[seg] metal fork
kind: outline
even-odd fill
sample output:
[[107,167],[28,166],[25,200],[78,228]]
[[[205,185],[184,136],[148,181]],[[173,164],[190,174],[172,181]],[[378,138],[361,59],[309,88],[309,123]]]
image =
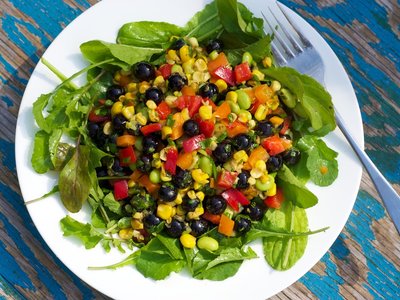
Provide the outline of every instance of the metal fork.
[[[272,50],[276,63],[280,66],[286,66],[291,67],[297,70],[301,73],[309,75],[325,86],[324,77],[325,67],[321,57],[308,39],[302,33],[277,1],[277,5],[287,21],[287,25],[283,25],[279,19],[269,7],[269,9],[276,23],[282,31],[280,32],[276,29],[262,13],[264,19],[274,34],[274,38],[272,42]],[[344,124],[342,118],[335,108],[336,123],[355,152],[369,174],[394,223],[399,235],[400,233],[400,198],[389,182],[383,176],[368,156],[357,144]]]

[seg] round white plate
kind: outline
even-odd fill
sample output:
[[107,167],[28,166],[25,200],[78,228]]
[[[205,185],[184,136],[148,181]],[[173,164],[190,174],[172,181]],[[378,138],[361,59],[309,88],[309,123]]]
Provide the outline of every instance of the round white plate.
[[[339,178],[330,186],[323,189],[309,184],[310,189],[319,197],[319,203],[307,211],[311,230],[329,226],[326,232],[311,236],[304,256],[300,260],[292,269],[282,272],[272,270],[264,260],[260,244],[255,243],[254,247],[260,258],[244,262],[238,273],[233,277],[221,282],[194,280],[187,273],[173,274],[164,281],[155,281],[145,278],[132,267],[126,267],[116,270],[92,271],[87,269],[88,266],[108,265],[119,261],[127,255],[120,254],[116,248],[108,254],[99,246],[91,250],[86,250],[77,239],[63,236],[58,222],[67,214],[57,195],[27,206],[28,210],[38,230],[51,249],[70,270],[90,285],[108,296],[118,299],[149,298],[154,299],[179,299],[185,297],[192,299],[237,299],[265,299],[284,289],[296,281],[316,264],[328,250],[344,226],[352,209],[359,187],[362,170],[361,166],[340,132],[336,130],[325,138],[326,143],[339,153]],[[127,22],[143,20],[165,21],[182,25],[209,1],[195,0],[147,0],[103,0],[85,12],[65,28],[45,52],[44,57],[65,74],[71,75],[86,65],[79,52],[79,45],[87,40],[98,39],[113,42],[120,26]],[[39,62],[27,86],[20,108],[16,132],[16,159],[19,182],[25,201],[39,197],[49,191],[56,183],[56,174],[37,175],[30,165],[34,134],[37,129],[32,116],[32,104],[40,94],[50,92],[59,82],[57,78]],[[333,98],[333,102],[346,120],[351,120],[351,132],[356,138],[359,144],[363,146],[363,134],[360,113],[354,91],[342,65],[328,45],[316,31],[301,18],[290,10],[286,9],[303,30],[322,55],[326,66],[326,85]],[[247,0],[243,1],[254,14],[261,17],[261,10],[267,11],[267,5],[274,5],[274,1]],[[72,217],[85,222],[89,221],[90,211],[86,209]]]

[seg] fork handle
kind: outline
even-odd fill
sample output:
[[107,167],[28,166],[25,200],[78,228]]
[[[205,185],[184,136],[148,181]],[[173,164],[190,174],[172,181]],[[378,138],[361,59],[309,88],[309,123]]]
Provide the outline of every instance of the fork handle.
[[360,148],[344,125],[341,116],[336,113],[336,119],[338,126],[345,136],[353,149],[364,166],[371,178],[379,194],[385,205],[388,212],[392,219],[399,234],[400,234],[400,198],[389,182],[388,182],[365,152]]

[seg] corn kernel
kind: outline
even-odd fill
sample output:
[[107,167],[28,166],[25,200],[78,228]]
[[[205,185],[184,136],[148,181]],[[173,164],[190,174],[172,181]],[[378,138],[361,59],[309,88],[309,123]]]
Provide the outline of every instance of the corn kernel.
[[260,178],[263,174],[263,173],[260,169],[254,168],[252,170],[251,168],[250,174],[252,178],[256,178],[256,179]]
[[269,176],[267,174],[263,174],[260,178],[261,183],[263,183],[263,184],[269,181]]
[[[182,65],[183,70],[187,77],[190,77],[188,75],[193,73],[194,71],[194,67],[193,69],[195,60],[194,58],[190,58],[189,60],[185,61]],[[189,79],[191,78],[187,78]]]
[[122,108],[122,114],[127,120],[131,120],[133,118],[135,111],[134,106],[126,106]]
[[191,199],[196,199],[196,195],[195,191],[191,190],[189,192],[188,190],[187,196]]
[[168,174],[167,173],[163,167],[161,165],[161,169],[160,176],[161,180],[165,182],[168,182],[172,180],[172,177]]
[[241,110],[239,113],[238,118],[239,121],[243,123],[246,123],[251,120],[251,113],[245,110]]
[[162,75],[157,76],[154,80],[153,83],[154,86],[159,87],[163,86],[165,82],[165,80]]
[[275,92],[279,91],[281,88],[281,83],[278,81],[275,80],[271,82],[271,89]]
[[199,59],[197,59],[194,64],[194,70],[197,71],[203,72],[207,70],[207,64],[205,60],[201,58]]
[[[129,92],[125,94],[125,100],[127,100],[131,102],[131,101],[135,99],[135,97],[134,93],[130,92]],[[121,99],[121,96],[120,97]]]
[[248,156],[245,150],[241,150],[237,152],[236,152],[233,157],[234,157],[234,160],[238,162],[240,161],[242,162],[246,162],[248,160]]
[[182,196],[179,192],[175,200],[173,201],[178,205],[182,203]]
[[255,114],[254,115],[255,119],[259,121],[261,121],[265,120],[265,119],[267,115],[268,111],[265,105],[259,105],[259,107],[257,109]]
[[182,62],[186,62],[190,60],[191,59],[189,51],[189,46],[187,45],[182,46],[179,50],[179,55]]
[[133,229],[131,228],[124,228],[126,229],[121,229],[119,232],[119,236],[122,240],[123,239],[127,240],[132,238],[133,236]]
[[166,60],[169,62],[180,62],[180,59],[176,52],[176,50],[172,50],[172,49],[168,51],[166,56]]
[[196,197],[201,201],[203,201],[205,197],[205,196],[204,192],[199,191],[199,192],[196,193]]
[[127,91],[130,92],[135,93],[137,90],[137,83],[129,83],[127,86]]
[[272,58],[270,57],[265,57],[262,62],[263,66],[267,68],[272,66]]
[[201,184],[207,184],[209,182],[208,177],[209,179],[209,175],[201,170],[202,169],[194,169],[196,170],[192,170],[191,174],[194,180],[195,181]]
[[208,120],[212,118],[212,107],[209,105],[202,105],[199,110],[199,114],[202,119],[204,120]]
[[162,139],[166,139],[168,136],[172,134],[172,128],[168,126],[164,126],[161,131],[162,133]]
[[186,233],[185,233],[181,235],[180,240],[181,243],[183,247],[190,249],[193,249],[195,247],[196,243],[196,239],[193,235]]
[[252,120],[249,121],[248,124],[249,129],[253,129],[256,125],[256,121],[252,119]]
[[138,230],[139,230],[144,228],[143,224],[140,220],[136,219],[132,219],[131,224],[132,228]]
[[166,95],[165,101],[170,108],[175,108],[176,106],[176,101],[178,97],[170,95],[168,95],[167,97]]
[[112,124],[109,120],[107,123],[106,122],[103,128],[103,133],[106,135],[110,135],[112,132]]
[[248,180],[248,183],[251,185],[255,185],[256,183],[256,179],[254,177],[250,177]]
[[157,169],[161,168],[162,164],[161,160],[158,158],[159,159],[154,159],[152,162],[152,166]]
[[143,126],[147,124],[147,118],[140,112],[135,115],[136,117],[137,122],[141,125]]
[[114,76],[114,80],[117,82],[119,82],[122,76],[120,72],[118,72],[120,71],[116,72]]
[[256,69],[252,71],[252,75],[258,79],[259,80],[264,80],[265,76],[262,72]]
[[274,196],[276,193],[276,187],[277,189],[276,184],[275,182],[270,189],[266,192],[267,196]]
[[181,115],[184,121],[189,120],[190,118],[189,112],[188,108],[184,108],[181,112]]
[[128,181],[128,187],[131,188],[135,186],[136,184],[136,182],[131,179]]
[[144,94],[147,90],[148,89],[150,88],[150,84],[148,82],[144,81],[143,81],[139,83],[139,92],[142,94]]
[[277,116],[274,116],[268,120],[275,126],[273,127],[278,127],[280,125],[284,122],[284,119]]
[[238,98],[238,94],[234,91],[229,91],[226,95],[226,101],[231,101],[235,103],[236,103]]
[[195,211],[191,212],[188,212],[187,215],[189,219],[195,219],[199,217],[203,214],[204,214],[204,208],[201,206],[197,206],[199,207],[196,207]]
[[157,108],[157,104],[152,100],[147,100],[146,102],[146,106],[150,109],[156,110],[155,109]]
[[143,213],[141,212],[136,212],[131,216],[135,219],[142,220],[143,218]]
[[218,79],[215,83],[215,84],[217,87],[219,92],[221,93],[225,91],[228,87],[226,82],[224,80],[220,79]]
[[203,186],[203,185],[197,182],[194,182],[193,187],[195,190],[198,190],[202,188]]
[[156,110],[152,109],[149,109],[148,113],[150,121],[153,122],[159,122],[160,120],[159,116]]
[[118,101],[114,103],[111,109],[111,113],[113,117],[114,116],[121,113],[123,106],[122,102]]
[[263,172],[267,171],[266,170],[266,165],[265,161],[261,160],[257,160],[254,166],[256,166],[254,167],[262,171]]
[[194,46],[194,48],[199,46],[198,40],[194,37],[190,37],[188,40],[188,42],[193,48]]
[[164,220],[166,220],[172,216],[172,206],[167,204],[159,204],[157,207],[157,216]]

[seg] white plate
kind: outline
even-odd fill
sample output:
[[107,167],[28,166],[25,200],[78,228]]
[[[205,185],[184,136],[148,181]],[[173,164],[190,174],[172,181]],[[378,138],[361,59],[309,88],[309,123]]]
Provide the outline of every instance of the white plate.
[[[185,297],[192,299],[214,299],[247,299],[250,294],[252,299],[265,299],[284,289],[296,281],[316,264],[328,250],[344,226],[352,209],[360,183],[362,169],[357,159],[337,129],[325,139],[329,146],[339,152],[339,177],[330,187],[322,188],[310,185],[310,189],[318,195],[319,203],[308,211],[310,229],[317,229],[327,226],[331,227],[328,231],[310,237],[306,253],[292,269],[282,272],[272,270],[263,259],[261,248],[258,243],[254,247],[260,258],[244,262],[238,273],[233,277],[221,282],[193,280],[186,274],[172,274],[167,280],[157,281],[146,279],[132,267],[125,267],[117,270],[91,271],[86,267],[113,264],[125,256],[114,250],[107,255],[100,246],[88,251],[75,238],[63,238],[59,222],[67,213],[56,196],[29,205],[28,210],[38,230],[51,249],[70,270],[93,287],[111,297],[118,299],[129,299],[143,297],[154,299],[177,299]],[[124,23],[137,20],[148,20],[165,21],[182,25],[196,12],[202,9],[208,1],[194,0],[150,0],[146,1],[134,0],[104,0],[85,12],[64,29],[45,52],[44,57],[65,74],[69,76],[86,65],[79,53],[79,45],[87,40],[98,39],[114,41],[119,27]],[[20,108],[16,132],[16,159],[19,182],[25,201],[36,198],[49,191],[56,182],[55,174],[38,175],[33,170],[30,163],[34,134],[37,129],[34,123],[32,113],[32,104],[40,94],[50,92],[59,82],[40,62],[35,69],[27,86]],[[356,138],[359,144],[363,146],[363,134],[360,113],[352,86],[341,64],[329,46],[315,30],[297,15],[287,9],[288,12],[303,29],[307,36],[322,54],[327,68],[326,77],[326,85],[333,98],[334,103],[343,116],[345,120],[351,120],[351,132]],[[243,2],[259,17],[261,10],[266,10],[268,4],[274,5],[274,1],[247,0]],[[82,221],[89,221],[89,214],[88,209],[72,216]]]

